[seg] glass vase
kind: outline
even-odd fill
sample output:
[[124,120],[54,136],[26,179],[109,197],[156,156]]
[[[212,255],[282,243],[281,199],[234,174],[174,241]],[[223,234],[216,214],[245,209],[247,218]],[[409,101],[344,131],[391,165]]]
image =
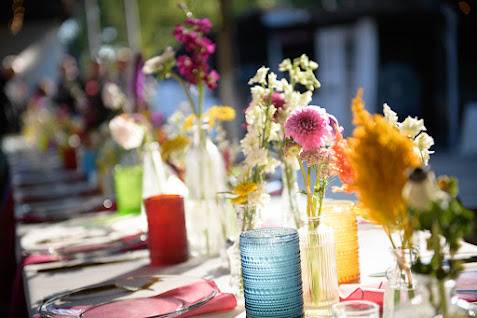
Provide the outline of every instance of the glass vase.
[[284,162],[282,169],[282,182],[283,186],[282,195],[282,204],[284,215],[284,224],[285,224],[294,228],[298,229],[302,226],[300,211],[298,203],[298,197],[299,189],[297,181],[296,170],[294,166],[290,163]]
[[167,193],[166,184],[167,180],[166,175],[164,164],[161,157],[159,144],[156,142],[152,142],[145,145],[144,149],[143,160],[143,168],[142,195],[143,199],[144,199],[161,194]]
[[[229,263],[230,275],[230,286],[234,294],[241,300],[243,299],[243,284],[241,268],[239,237],[237,237],[234,241],[232,245],[227,249],[227,254]],[[237,222],[237,227],[239,231],[239,235],[242,233],[255,228],[257,220],[256,206],[246,205],[237,205],[235,208],[236,212]]]
[[305,309],[305,317],[326,317],[332,315],[331,306],[339,302],[338,283],[336,265],[335,243],[333,229],[322,222],[319,217],[306,219],[303,227],[299,229],[300,239],[301,264],[303,283],[303,294]]
[[185,178],[185,182],[189,192],[186,204],[186,215],[187,231],[190,250],[194,256],[210,256],[219,254],[220,250],[225,246],[225,232],[224,217],[221,208],[219,193],[226,190],[225,183],[225,167],[223,158],[217,147],[210,139],[206,127],[202,126],[194,129],[193,141],[186,156],[185,165],[186,169]]
[[396,318],[412,317],[433,318],[452,318],[475,317],[475,308],[470,304],[457,298],[455,294],[455,281],[450,279],[438,280],[434,277],[421,275],[415,275],[416,285],[414,297],[406,303],[402,303],[396,308],[395,315]]
[[392,250],[392,253],[395,259],[394,265],[386,271],[387,283],[384,293],[383,318],[392,318],[396,317],[395,313],[397,308],[402,305],[410,302],[410,300],[414,298],[416,283],[411,270],[411,266],[417,255],[417,251],[412,249],[397,248]]
[[338,280],[338,284],[351,283],[359,283],[360,279],[359,252],[358,232],[356,214],[356,207],[354,201],[340,200],[325,200],[323,206],[322,219],[325,224],[333,228],[336,247],[336,257]]

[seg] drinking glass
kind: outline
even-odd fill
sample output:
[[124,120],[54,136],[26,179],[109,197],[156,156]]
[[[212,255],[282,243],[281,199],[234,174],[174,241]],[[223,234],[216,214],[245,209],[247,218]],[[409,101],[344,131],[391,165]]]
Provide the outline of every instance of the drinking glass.
[[333,305],[332,310],[334,318],[353,318],[357,317],[362,318],[379,318],[379,306],[373,302],[361,300],[357,300],[355,301],[347,301],[343,302]]
[[114,170],[115,192],[118,213],[122,215],[135,214],[141,213],[142,195],[143,167],[139,165],[117,165]]
[[299,239],[298,232],[291,228],[260,228],[245,232],[240,235],[240,250],[245,301],[246,314],[248,318],[266,317],[287,318],[294,318],[303,317],[303,298],[300,259]]
[[152,266],[159,266],[172,265],[186,261],[188,257],[188,251],[184,207],[184,201],[181,196],[172,194],[162,194],[148,198],[144,200],[148,223],[148,245],[150,253],[150,258]]

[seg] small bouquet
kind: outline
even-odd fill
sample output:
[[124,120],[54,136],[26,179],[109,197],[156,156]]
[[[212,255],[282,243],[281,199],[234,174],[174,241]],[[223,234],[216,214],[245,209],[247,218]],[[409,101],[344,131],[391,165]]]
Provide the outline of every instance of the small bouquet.
[[[208,18],[195,18],[189,13],[183,24],[176,26],[173,33],[174,37],[185,48],[185,53],[177,56],[172,47],[167,47],[163,54],[152,58],[146,61],[142,71],[146,74],[157,74],[160,79],[172,78],[178,81],[183,89],[188,101],[192,114],[187,120],[185,124],[192,124],[194,120],[213,122],[217,119],[217,113],[227,113],[227,119],[222,120],[233,120],[235,114],[233,108],[218,106],[212,110],[205,112],[203,103],[204,101],[204,87],[215,90],[220,77],[217,71],[209,68],[209,59],[215,51],[216,46],[206,35],[212,29],[212,24]],[[191,88],[196,86],[198,94],[196,99]]]
[[305,193],[307,197],[306,215],[310,218],[315,218],[320,216],[322,211],[322,205],[329,179],[335,174],[335,163],[338,158],[334,154],[333,146],[341,135],[342,130],[334,116],[327,113],[325,109],[317,106],[307,106],[296,110],[290,115],[285,124],[286,135],[292,139],[294,143],[289,146],[296,153],[305,185]]
[[457,179],[445,176],[440,177],[436,180],[434,173],[427,169],[417,168],[411,173],[403,191],[403,196],[407,203],[410,222],[413,232],[420,231],[427,231],[431,234],[427,239],[427,247],[432,253],[432,257],[425,261],[419,255],[412,266],[413,272],[427,277],[427,281],[423,282],[429,294],[429,302],[433,307],[435,315],[440,315],[445,318],[450,317],[452,309],[446,285],[448,280],[456,279],[463,268],[461,262],[454,258],[464,237],[472,232],[474,215],[470,210],[464,208],[457,198],[458,192]]
[[[282,166],[285,193],[288,199],[287,206],[292,215],[296,227],[300,226],[300,215],[296,198],[298,190],[296,183],[296,171],[299,169],[295,154],[291,153],[289,145],[285,137],[285,123],[289,115],[295,110],[308,105],[311,101],[313,91],[321,86],[316,78],[314,72],[318,67],[317,63],[310,60],[305,54],[292,60],[286,58],[279,66],[280,71],[288,75],[289,81],[285,78],[278,79],[277,75],[265,67],[261,67],[250,80],[252,100],[245,112],[247,132],[241,143],[242,149],[245,159],[241,167],[241,173],[237,185],[235,186],[233,203],[239,205],[248,205],[252,207],[262,206],[270,199],[265,191],[264,181],[267,175],[273,173],[278,166]],[[301,92],[299,87],[304,87],[305,91]]]
[[[416,251],[413,247],[411,221],[408,215],[408,205],[402,194],[403,190],[408,178],[408,173],[414,169],[427,164],[431,153],[429,149],[433,144],[433,138],[426,134],[423,120],[409,117],[399,124],[397,116],[388,105],[384,104],[384,116],[379,114],[372,115],[364,109],[363,94],[361,88],[352,102],[353,122],[356,127],[351,137],[347,139],[340,138],[334,147],[335,155],[341,158],[337,163],[336,170],[343,184],[339,190],[356,193],[364,217],[373,222],[382,226],[390,241],[396,261],[395,265],[388,274],[389,283],[385,293],[385,299],[384,310],[385,316],[393,313],[399,302],[406,297],[413,297],[415,284],[410,266],[416,255]],[[407,294],[401,297],[401,290]],[[388,295],[389,290],[393,293]]]

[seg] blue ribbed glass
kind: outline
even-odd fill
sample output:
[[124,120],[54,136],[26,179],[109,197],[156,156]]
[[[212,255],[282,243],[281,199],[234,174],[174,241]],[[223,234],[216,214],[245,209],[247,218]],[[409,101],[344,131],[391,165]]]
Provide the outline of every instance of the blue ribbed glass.
[[245,232],[240,235],[240,249],[246,313],[248,318],[265,318],[269,317],[280,318],[296,318],[303,317],[303,300],[299,243],[299,237],[296,229],[286,228],[262,228]]

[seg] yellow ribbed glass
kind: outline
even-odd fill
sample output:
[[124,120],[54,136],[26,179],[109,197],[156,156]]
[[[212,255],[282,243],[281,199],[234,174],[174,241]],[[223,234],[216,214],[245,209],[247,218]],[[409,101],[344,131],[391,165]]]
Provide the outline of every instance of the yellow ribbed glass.
[[360,281],[359,250],[356,215],[357,209],[355,202],[343,200],[326,200],[323,205],[322,216],[323,223],[334,229],[334,234],[336,246],[336,256],[338,280],[339,284],[348,283],[356,283]]

